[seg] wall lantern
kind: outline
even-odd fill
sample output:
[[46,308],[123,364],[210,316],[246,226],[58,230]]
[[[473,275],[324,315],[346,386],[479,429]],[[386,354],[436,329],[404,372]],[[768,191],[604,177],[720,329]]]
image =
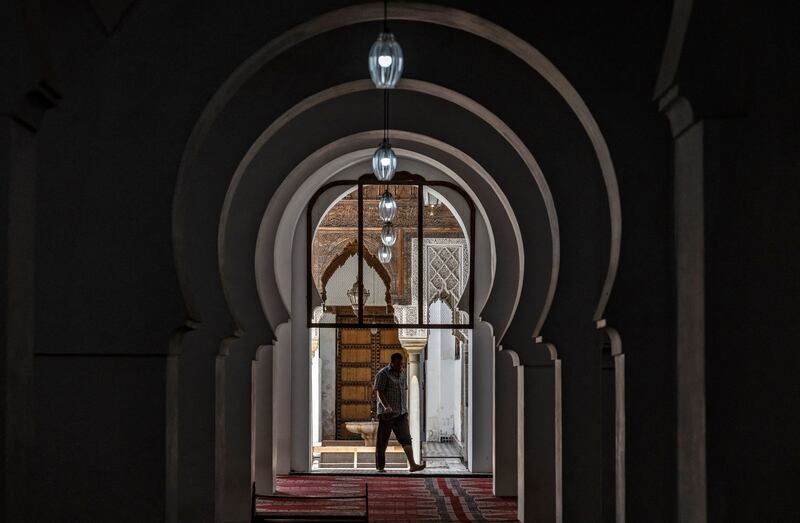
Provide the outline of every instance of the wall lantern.
[[[359,291],[358,293],[359,286],[357,280],[353,285],[350,290],[346,293],[356,316],[358,316],[359,312]],[[370,295],[369,290],[363,286],[361,295],[364,305],[368,299]]]

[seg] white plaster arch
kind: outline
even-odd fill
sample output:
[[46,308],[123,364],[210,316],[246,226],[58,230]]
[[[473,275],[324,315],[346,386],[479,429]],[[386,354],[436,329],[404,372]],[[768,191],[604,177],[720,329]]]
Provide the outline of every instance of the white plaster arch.
[[[322,211],[321,215],[323,218],[343,199],[348,195],[357,190],[357,186],[353,185],[348,187],[344,186],[342,191],[337,197],[327,204],[326,208]],[[316,239],[317,231],[317,227],[314,227],[312,231],[312,242]]]
[[[598,125],[582,98],[560,71],[536,48],[507,30],[483,18],[458,9],[422,3],[410,3],[393,6],[390,19],[430,23],[464,31],[488,40],[512,53],[544,78],[566,102],[582,125],[593,146],[602,174],[608,198],[611,232],[608,269],[593,320],[602,318],[617,273],[621,236],[621,209],[616,175],[607,145]],[[189,138],[179,169],[173,208],[173,239],[178,276],[188,307],[192,310],[191,293],[182,266],[185,256],[183,243],[184,235],[182,208],[183,185],[192,159],[202,147],[206,134],[229,101],[244,83],[268,62],[282,52],[310,38],[341,27],[383,19],[383,4],[371,3],[350,6],[326,13],[292,28],[271,41],[243,62],[223,84],[204,109]]]
[[[421,175],[428,181],[444,180],[450,182],[454,182],[461,187],[467,187],[466,191],[476,208],[476,227],[485,226],[488,237],[488,249],[481,251],[488,255],[489,266],[488,283],[484,292],[476,292],[478,302],[475,309],[468,312],[472,315],[480,310],[488,299],[495,278],[496,256],[494,235],[482,202],[476,200],[476,196],[469,186],[452,169],[437,161],[413,151],[395,147],[394,151],[402,161],[403,169]],[[469,228],[465,222],[470,213],[467,201],[462,199],[460,194],[447,187],[425,186],[425,191],[431,192],[450,211],[457,223],[461,233],[467,241],[467,249],[472,251],[476,238],[469,235]],[[311,234],[311,244],[315,242],[320,224],[337,203],[357,189],[356,185],[339,185],[328,189],[315,204],[325,208],[312,213]],[[364,166],[363,172],[369,172],[367,164],[371,163],[374,149],[363,149],[351,152],[348,156],[357,155],[358,160],[350,166]],[[285,292],[288,279],[288,272],[278,270],[283,265],[275,265],[277,281],[283,285]],[[430,171],[423,172],[418,166],[408,167],[411,162],[418,162],[434,168],[434,173],[440,176],[430,176]],[[283,254],[280,243],[276,242],[274,254],[274,260]],[[339,178],[338,171],[330,174],[327,179]],[[293,201],[287,206],[287,210],[302,202]],[[319,295],[313,294],[312,305],[316,305]],[[467,282],[474,268],[470,266],[467,270]],[[475,237],[481,237],[480,231],[476,229]],[[475,287],[483,290],[482,281]],[[327,168],[323,167],[318,172],[325,172]],[[481,264],[485,263],[486,259],[480,259]],[[284,211],[283,217],[287,217],[287,211]],[[480,245],[485,238],[480,238]],[[283,293],[282,300],[287,295]]]
[[[298,219],[303,214],[306,204],[317,188],[348,168],[371,158],[375,141],[380,138],[382,131],[374,130],[342,138],[311,154],[293,170],[275,192],[263,217],[256,245],[255,269],[259,298],[270,323],[275,326],[288,320],[291,307],[291,276],[283,268],[290,267],[291,253],[285,246],[291,245]],[[476,205],[476,211],[487,225],[489,251],[494,253],[496,242],[488,212],[469,183],[444,162],[457,161],[462,169],[471,171],[473,177],[484,182],[498,203],[498,212],[504,215],[513,239],[512,245],[503,244],[507,256],[511,253],[518,265],[519,280],[513,292],[513,304],[507,319],[495,328],[502,333],[510,323],[520,297],[524,263],[524,252],[519,225],[503,193],[482,166],[466,154],[433,138],[404,131],[393,131],[392,136],[402,163],[406,158],[429,164],[435,170],[446,174],[446,178],[462,186]],[[413,150],[416,144],[423,145],[439,152],[441,161]],[[476,312],[479,313],[492,289],[491,285],[481,295],[476,287]],[[491,259],[490,267],[491,275],[489,279],[493,280],[496,261]],[[280,296],[280,308],[276,306],[275,295]],[[314,176],[320,176],[319,181],[308,182]]]
[[[429,157],[401,147],[393,148],[399,159],[412,159],[428,165],[447,176],[443,177],[425,177],[430,181],[443,179],[454,182],[466,191],[487,227],[490,258],[490,283],[484,297],[488,298],[495,275],[496,261],[495,241],[491,224],[484,206],[472,189],[464,180],[449,167]],[[341,157],[348,164],[341,168],[336,159],[322,167],[303,183],[313,182],[316,186],[314,177],[327,172],[324,183],[337,177],[345,168],[367,163],[371,160],[374,150],[370,148],[353,151]],[[305,203],[297,191],[282,212],[276,236],[280,239],[293,235],[296,223],[292,218],[295,209],[303,209]],[[288,301],[290,280],[288,272],[280,269],[287,264],[280,262],[275,264],[276,278],[279,293],[285,306],[289,309],[290,305]],[[467,229],[459,212],[445,197],[440,195],[457,220],[464,236],[468,236]],[[285,243],[276,240],[273,255],[274,260],[288,260],[288,253],[279,246]],[[342,191],[321,215],[320,220],[342,198],[355,188],[343,186]],[[378,137],[381,131],[367,132],[372,137]],[[314,223],[311,228],[315,237],[318,223]],[[397,136],[411,134],[406,132],[396,132]],[[480,310],[485,300],[476,306],[476,310]],[[518,232],[518,225],[514,219],[515,228]],[[520,244],[522,238],[517,234]],[[514,300],[518,300],[519,292]],[[525,253],[520,250],[521,256]]]
[[[297,167],[284,181],[284,188],[289,197],[285,205],[273,205],[272,216],[280,217],[277,228],[266,219],[269,212],[265,212],[259,231],[256,252],[257,279],[261,274],[258,263],[274,259],[277,282],[284,281],[290,316],[274,345],[280,346],[282,362],[275,367],[283,380],[275,385],[274,412],[292,413],[273,426],[276,433],[291,432],[292,438],[283,438],[275,453],[289,457],[288,463],[274,469],[278,473],[308,470],[310,459],[310,437],[311,423],[308,414],[309,397],[308,352],[309,333],[304,316],[306,312],[307,275],[304,271],[293,271],[291,267],[306,267],[301,261],[307,256],[306,244],[307,206],[309,199],[322,185],[338,177],[352,179],[355,173],[363,173],[371,161],[375,140],[382,135],[383,130],[374,130],[343,138],[315,152]],[[492,443],[491,426],[491,402],[470,401],[472,415],[481,420],[478,428],[471,424],[470,451],[473,456],[489,456]],[[492,364],[475,365],[472,374],[477,383],[492,383]],[[471,198],[476,198],[476,222],[484,221],[486,213],[472,188],[457,175],[453,181],[464,183],[464,188]],[[476,261],[475,275],[477,296],[478,285],[488,274],[487,264]],[[274,290],[263,287],[263,278],[258,284],[259,299],[276,301]],[[428,137],[399,132],[392,138],[395,142],[406,140],[413,147],[410,137],[421,141]],[[495,347],[490,343],[485,343],[481,352],[484,359],[491,358]],[[273,243],[272,252],[267,248],[265,239],[270,236],[281,237]],[[487,460],[476,459],[475,463],[479,471],[486,471]],[[402,146],[396,149],[401,160],[411,160]],[[523,275],[521,270],[518,274],[517,290],[521,287]],[[339,152],[336,146],[345,151],[358,146],[363,147],[347,153]],[[478,321],[475,326],[492,328],[490,324]],[[415,161],[425,160],[425,156],[417,152]],[[333,159],[326,162],[327,156],[320,152],[325,150]],[[343,185],[341,191],[347,191],[349,186]],[[518,299],[518,291],[513,298]]]
[[[509,143],[525,164],[538,188],[547,214],[551,242],[550,281],[543,308],[532,329],[531,338],[538,336],[546,318],[556,291],[560,260],[560,240],[557,214],[554,201],[543,172],[529,149],[507,124],[489,110],[473,100],[453,90],[421,80],[402,79],[397,88],[429,95],[451,102],[473,114],[488,124]],[[375,89],[370,80],[358,80],[329,88],[306,98],[285,112],[271,124],[254,142],[240,162],[234,174],[225,197],[218,232],[218,254],[220,266],[225,264],[225,243],[228,221],[237,190],[250,165],[258,153],[273,136],[300,114],[326,101],[349,94]],[[286,287],[278,285],[283,302],[283,312],[275,304],[265,303],[262,295],[262,305],[273,327],[285,321],[288,306]],[[509,213],[513,214],[510,204],[497,183],[481,167],[478,172],[485,178],[496,194],[501,195],[501,200]],[[271,275],[257,272],[258,277],[269,280]],[[223,289],[229,288],[225,283],[225,271],[222,269]],[[234,318],[236,314],[233,300],[229,300]],[[400,136],[402,132],[393,130],[392,137]],[[519,228],[516,224],[514,233],[519,237]],[[456,153],[455,148],[448,146],[451,153]],[[470,157],[468,164],[477,165]],[[506,329],[499,329],[498,334],[502,335]]]
[[[299,187],[291,186],[287,183],[286,192],[291,191],[291,199],[282,207],[270,208],[276,200],[271,201],[260,231],[267,233],[274,231],[275,235],[272,257],[278,293],[286,309],[291,311],[291,271],[286,269],[290,266],[291,252],[281,246],[290,245],[300,216],[305,210],[308,200],[318,188],[339,175],[351,167],[368,163],[374,152],[372,147],[355,150],[342,155],[321,166],[309,175],[304,161],[287,177],[287,181],[294,179],[303,181]],[[486,210],[471,187],[451,169],[441,163],[426,156],[397,146],[395,150],[400,158],[413,158],[447,175],[448,181],[452,181],[462,186],[475,204],[476,211],[487,225],[488,233],[489,252],[494,253],[495,242]],[[263,271],[258,270],[259,261],[270,261],[269,257],[262,246],[265,239],[260,233],[256,251],[257,277],[260,297],[262,301],[271,299],[274,294],[272,289],[267,287],[263,278]],[[335,155],[339,147],[347,149],[357,140],[359,145],[371,144],[383,131],[375,130],[339,140],[330,146],[337,145],[328,153]],[[494,277],[494,259],[490,265],[490,283],[483,295],[483,303],[491,290],[491,281]],[[281,216],[276,229],[266,223],[267,215]],[[397,139],[413,133],[397,132],[392,134]],[[521,237],[517,236],[521,251]],[[311,156],[322,153],[326,147]],[[519,298],[519,288],[514,300]],[[349,190],[343,186],[342,191]],[[513,220],[517,231],[516,220]]]
[[[458,223],[460,229],[465,238],[468,238],[468,228],[464,221],[462,214],[458,211],[454,205],[443,193],[438,191],[432,187],[426,187],[425,190],[433,194],[435,198],[441,202],[452,214]],[[494,271],[496,260],[496,256],[492,255],[492,274]]]

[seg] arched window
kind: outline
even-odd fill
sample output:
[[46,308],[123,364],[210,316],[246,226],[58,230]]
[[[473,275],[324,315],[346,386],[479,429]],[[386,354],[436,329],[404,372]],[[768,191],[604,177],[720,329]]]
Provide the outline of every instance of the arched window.
[[[473,279],[475,222],[474,204],[465,192],[455,184],[442,181],[429,181],[411,173],[399,172],[389,184],[379,184],[371,174],[355,180],[338,180],[321,187],[310,200],[307,211],[308,327],[345,327],[421,329],[464,329],[473,327],[474,289]],[[391,259],[380,261],[378,255],[384,223],[378,212],[379,202],[387,190],[391,193],[397,205],[393,223],[397,239],[391,247]],[[433,322],[428,316],[429,305],[444,293],[450,296],[455,306],[452,323]],[[320,305],[326,313],[316,322],[312,311]]]

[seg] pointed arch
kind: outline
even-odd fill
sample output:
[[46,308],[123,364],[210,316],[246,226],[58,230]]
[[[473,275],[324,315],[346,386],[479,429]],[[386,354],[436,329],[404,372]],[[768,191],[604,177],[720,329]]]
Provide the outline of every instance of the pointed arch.
[[[326,300],[326,287],[328,282],[335,272],[344,265],[349,258],[358,254],[358,240],[353,240],[345,246],[341,253],[335,257],[325,269],[320,279],[321,291],[321,295],[323,302]],[[378,275],[386,286],[386,301],[387,305],[392,305],[391,298],[391,276],[383,264],[368,249],[365,244],[363,251],[363,258],[366,262],[368,266],[375,270]]]

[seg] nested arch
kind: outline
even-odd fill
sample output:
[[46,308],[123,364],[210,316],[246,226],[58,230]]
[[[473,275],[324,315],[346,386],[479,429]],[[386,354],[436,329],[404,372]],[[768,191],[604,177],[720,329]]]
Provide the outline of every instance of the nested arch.
[[[453,104],[476,121],[488,125],[488,129],[509,148],[511,156],[498,153],[497,158],[518,158],[525,174],[522,179],[531,179],[539,195],[535,202],[528,201],[525,206],[537,213],[541,207],[541,216],[546,224],[539,240],[550,245],[532,250],[519,270],[527,271],[528,281],[535,281],[536,295],[533,299],[533,334],[538,334],[543,325],[554,296],[559,269],[560,251],[559,229],[554,202],[543,173],[536,160],[520,138],[498,117],[476,102],[459,93],[441,86],[417,80],[405,79],[398,85],[398,94],[405,92],[425,95],[436,101]],[[269,126],[256,140],[240,163],[227,193],[220,226],[220,254],[226,248],[225,229],[237,230],[228,224],[229,216],[233,212],[236,199],[244,197],[240,186],[246,182],[246,177],[260,176],[258,166],[267,167],[271,161],[266,161],[269,145],[297,120],[301,120],[324,106],[349,98],[356,94],[362,95],[374,89],[368,80],[358,80],[330,88],[311,96],[295,105]],[[433,148],[450,157],[458,157],[468,170],[478,172],[494,194],[490,199],[498,198],[497,204],[510,216],[514,215],[509,198],[501,186],[502,182],[493,178],[476,160],[452,144],[425,134],[392,129],[392,136],[401,148],[405,136],[414,137],[410,142],[416,144],[408,150],[411,155],[423,142],[428,150]],[[270,280],[273,271],[267,269],[256,273],[264,284],[275,285],[275,291],[259,290],[263,307],[273,327],[288,319],[290,304],[288,281],[277,276],[273,284]],[[525,258],[521,238],[521,231],[516,221],[512,218],[510,231],[517,238],[513,250],[522,262]],[[289,262],[287,250],[276,249],[274,259],[283,261],[275,264],[275,269]],[[492,323],[498,326],[498,340],[502,338],[510,323],[491,318]],[[330,154],[328,146],[311,154],[305,161],[317,161],[319,156]],[[280,215],[282,207],[274,207],[271,199],[267,213],[273,216]],[[522,288],[518,288],[511,308],[513,313],[519,303]],[[537,227],[530,216],[525,218],[529,231]],[[340,149],[349,136],[329,144]],[[283,307],[271,298],[276,292],[281,296]],[[492,295],[492,310],[502,305]],[[496,168],[504,174],[512,172],[507,167]],[[362,143],[374,148],[374,140]],[[523,269],[526,264],[536,270]],[[540,219],[536,214],[534,222],[539,223]],[[283,190],[283,183],[276,194]],[[510,251],[503,249],[504,255]]]
[[[449,180],[462,186],[476,204],[478,220],[478,240],[488,248],[479,252],[484,258],[475,268],[477,316],[481,315],[494,326],[499,337],[507,329],[516,308],[522,285],[524,256],[519,223],[504,195],[485,167],[464,152],[431,137],[405,131],[394,131],[393,142],[398,153],[429,180]],[[321,186],[332,180],[347,179],[362,172],[360,165],[369,166],[375,140],[380,138],[382,131],[375,130],[341,138],[312,153],[292,170],[273,196],[262,218],[256,249],[255,265],[258,295],[267,318],[274,328],[289,319],[289,312],[292,308],[290,271],[285,270],[291,265],[292,253],[286,246],[292,245],[299,218],[306,215],[306,204]],[[503,278],[495,280],[495,266],[502,267]],[[494,259],[494,252],[503,252],[502,263]],[[485,309],[490,293],[493,301],[491,309]],[[504,234],[495,236],[496,229]],[[285,306],[286,312],[278,311]]]
[[[325,303],[327,283],[337,270],[343,266],[349,258],[358,255],[358,241],[356,240],[348,243],[340,253],[327,265],[320,278],[320,286],[322,301]],[[389,290],[391,282],[391,276],[385,267],[369,249],[365,246],[363,250],[363,258],[367,265],[376,271],[387,289],[385,298],[388,305],[391,305],[391,294]]]
[[[220,330],[227,329],[225,314],[236,316],[243,311],[247,314],[261,313],[256,322],[240,321],[242,337],[229,342],[242,347],[257,346],[274,336],[258,306],[258,297],[247,296],[248,303],[237,311],[231,304],[241,302],[240,292],[254,292],[251,280],[259,278],[253,268],[252,244],[257,226],[248,225],[249,229],[240,234],[242,245],[229,251],[227,241],[244,219],[252,222],[259,212],[252,200],[260,199],[265,207],[275,189],[269,185],[247,197],[250,208],[243,212],[242,202],[233,202],[225,209],[220,223],[217,198],[221,201],[240,154],[250,145],[255,117],[250,117],[246,94],[234,104],[228,103],[245,90],[240,88],[277,55],[314,36],[336,28],[381,18],[381,7],[378,3],[349,7],[323,15],[289,31],[271,42],[235,71],[209,103],[194,128],[182,158],[175,195],[173,227],[176,264],[180,283],[191,319],[217,321]],[[580,97],[552,64],[530,45],[490,22],[459,10],[423,4],[404,4],[392,13],[393,18],[431,23],[454,28],[480,36],[500,46],[521,59],[550,83],[574,112],[594,147],[603,176],[609,201],[611,229],[611,243],[607,275],[595,316],[601,316],[613,281],[619,249],[619,203],[613,169],[605,142],[594,120]],[[232,374],[228,380],[230,391],[226,390],[224,379],[217,392],[218,404],[228,401],[233,405],[239,405],[251,395],[243,385],[232,394],[237,382]],[[251,439],[231,421],[236,411],[232,408],[225,434],[232,454],[238,441],[243,449]],[[219,347],[216,330],[205,327],[196,336],[198,346],[204,342]],[[288,170],[283,165],[263,178],[283,180]],[[292,433],[303,435],[302,417],[291,417]],[[536,330],[542,324],[532,325],[532,310],[525,310],[525,330]],[[293,384],[294,400],[303,405],[306,392]],[[272,327],[280,339],[286,340],[279,322]],[[313,148],[320,144],[303,136],[303,146]],[[354,129],[339,129],[338,137],[354,133]],[[231,219],[230,209],[237,209],[239,223]],[[231,358],[230,369],[245,368]],[[232,122],[236,123],[238,133],[224,127]],[[231,196],[237,191],[234,183],[227,188]],[[209,252],[217,250],[218,258],[212,262]],[[280,299],[276,291],[269,299],[277,303]],[[280,311],[284,316],[298,318],[290,311]],[[237,114],[249,119],[248,124],[237,120]],[[205,162],[210,157],[226,158],[215,162]],[[458,144],[469,153],[474,153],[472,147]],[[301,340],[303,332],[295,332],[291,336]],[[431,130],[430,134],[448,141],[451,137],[441,137]],[[229,351],[236,356],[238,347]],[[226,470],[227,478],[235,475]],[[222,284],[217,280],[221,271]],[[182,351],[188,356],[192,350]],[[274,117],[260,121],[273,121]],[[217,291],[222,286],[224,294]]]
[[[505,49],[523,61],[549,83],[569,106],[582,125],[595,151],[605,184],[610,215],[611,240],[607,274],[594,315],[596,319],[602,316],[614,280],[618,260],[621,223],[619,199],[616,178],[607,146],[596,122],[580,96],[553,64],[532,46],[501,27],[470,13],[446,7],[419,3],[395,5],[389,14],[392,19],[436,24],[460,30],[483,38]],[[187,224],[182,213],[185,206],[182,188],[189,183],[193,164],[215,122],[241,87],[267,63],[283,52],[315,36],[342,27],[381,19],[383,13],[382,4],[374,3],[347,7],[321,15],[282,34],[245,61],[221,87],[206,108],[190,136],[181,165],[176,191],[174,222],[176,259],[181,283],[190,311],[194,308],[188,270],[183,267],[186,259],[192,259],[184,228]]]

